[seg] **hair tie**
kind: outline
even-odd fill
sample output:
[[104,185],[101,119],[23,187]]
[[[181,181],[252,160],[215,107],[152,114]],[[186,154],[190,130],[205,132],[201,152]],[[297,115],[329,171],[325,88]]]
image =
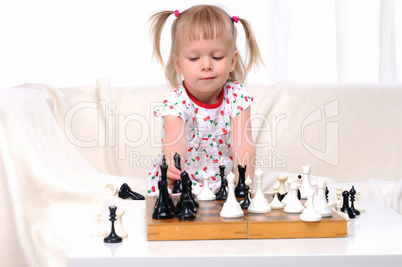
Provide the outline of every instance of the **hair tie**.
[[175,17],[178,17],[180,13],[179,10],[176,9],[174,12]]
[[236,23],[238,23],[239,19],[239,17],[233,16],[232,17],[233,21]]

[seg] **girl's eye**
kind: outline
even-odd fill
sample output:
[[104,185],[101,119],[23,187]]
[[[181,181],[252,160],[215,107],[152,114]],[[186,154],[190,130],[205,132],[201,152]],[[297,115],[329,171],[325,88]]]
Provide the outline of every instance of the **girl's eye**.
[[223,55],[222,57],[213,57],[214,60],[219,60],[223,59]]
[[198,57],[193,57],[195,58],[189,58],[190,61],[195,61],[199,59]]

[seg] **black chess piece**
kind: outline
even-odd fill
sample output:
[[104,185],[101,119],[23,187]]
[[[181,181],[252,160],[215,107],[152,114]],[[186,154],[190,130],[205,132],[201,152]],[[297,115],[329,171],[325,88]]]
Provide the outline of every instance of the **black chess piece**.
[[[180,221],[185,220],[190,220],[195,219],[196,215],[193,211],[194,207],[192,201],[190,200],[190,196],[191,192],[189,192],[189,187],[187,186],[183,186],[181,195],[182,195],[181,211],[177,214],[177,216]],[[188,185],[188,183],[189,177],[187,172],[183,171],[181,175],[182,184],[184,185]]]
[[220,165],[219,167],[221,179],[221,185],[219,190],[216,194],[216,200],[226,200],[228,195],[227,188],[227,181],[225,177],[225,167],[224,165]]
[[245,175],[247,165],[246,167],[246,164],[243,168],[241,165],[238,165],[238,170],[239,176],[238,183],[235,188],[235,196],[239,198],[245,198],[246,194]]
[[349,205],[349,193],[348,191],[344,191],[342,194],[343,200],[343,205],[341,209],[341,211],[347,214],[348,214],[349,218],[351,219],[356,218],[356,216],[351,209]]
[[110,234],[106,237],[104,238],[104,242],[107,243],[117,243],[122,242],[122,238],[116,234],[114,226],[114,222],[116,221],[116,211],[117,207],[115,206],[109,206],[110,218],[109,220],[111,221],[111,229]]
[[[172,193],[181,193],[182,191],[182,181],[180,180],[175,180],[173,186]],[[176,153],[175,153],[174,157],[173,157],[175,165],[176,168],[181,171],[181,164],[180,155]]]
[[354,214],[359,215],[360,215],[360,211],[355,208],[354,206],[356,191],[353,185],[350,191],[349,190],[351,204],[350,207]]
[[249,192],[250,188],[247,184],[245,187],[246,191],[245,199],[244,200],[241,204],[242,205],[240,205],[242,209],[248,209],[248,206],[249,208],[251,202],[249,196]]
[[174,205],[172,200],[170,196],[169,196],[166,173],[167,171],[168,165],[166,165],[165,157],[163,154],[162,165],[160,165],[161,171],[161,180],[158,182],[159,194],[158,198],[157,198],[152,217],[154,218],[152,219],[170,219],[174,217]]
[[[300,201],[301,199],[301,195],[299,187],[297,191],[297,196]],[[298,179],[302,180],[300,179],[302,179],[302,175],[298,175]]]
[[120,188],[118,195],[119,198],[125,199],[130,198],[134,200],[145,200],[144,196],[136,192],[132,191],[128,184],[127,183],[123,183],[123,184]]
[[278,191],[277,196],[280,202],[281,201],[282,201],[287,194],[287,192],[283,194],[280,194]]
[[[176,216],[183,211],[183,204],[185,200],[186,194],[182,193],[184,192],[182,190],[179,201],[176,204],[176,206],[174,212]],[[190,203],[189,202],[189,207],[192,212],[195,213],[197,212],[195,205],[191,198],[192,193],[191,192],[189,189],[189,186],[187,187],[188,190],[186,191],[188,195]],[[185,171],[183,171],[180,176],[181,176],[181,180],[182,184],[188,183],[187,184],[189,185],[189,183],[187,182],[188,178],[188,173]],[[185,177],[186,175],[187,177]]]

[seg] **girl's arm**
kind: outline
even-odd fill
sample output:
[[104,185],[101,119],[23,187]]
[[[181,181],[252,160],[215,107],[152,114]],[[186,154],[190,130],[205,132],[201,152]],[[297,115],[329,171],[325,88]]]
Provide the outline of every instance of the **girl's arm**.
[[185,137],[185,126],[183,120],[175,116],[169,115],[164,117],[164,133],[165,133],[163,141],[163,152],[166,158],[166,163],[169,165],[167,173],[168,187],[172,189],[174,180],[180,180],[180,171],[175,167],[174,162],[173,156],[177,153],[181,156],[182,162],[181,166],[184,167],[183,161],[186,157],[187,149],[187,141]]
[[237,165],[247,165],[245,176],[246,180],[249,175],[253,181],[254,174],[255,149],[254,142],[252,136],[251,126],[250,113],[251,108],[247,108],[242,112],[238,115],[232,119],[231,126],[232,130],[231,136],[233,164],[234,173],[236,176],[237,181],[239,176],[238,169]]

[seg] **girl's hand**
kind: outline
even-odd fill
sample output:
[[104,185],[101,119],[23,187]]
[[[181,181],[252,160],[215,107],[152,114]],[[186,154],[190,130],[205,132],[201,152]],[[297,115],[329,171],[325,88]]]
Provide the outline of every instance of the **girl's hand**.
[[174,181],[179,180],[180,180],[180,177],[181,171],[176,168],[175,166],[171,165],[169,165],[167,172],[167,174],[168,188],[172,189]]

